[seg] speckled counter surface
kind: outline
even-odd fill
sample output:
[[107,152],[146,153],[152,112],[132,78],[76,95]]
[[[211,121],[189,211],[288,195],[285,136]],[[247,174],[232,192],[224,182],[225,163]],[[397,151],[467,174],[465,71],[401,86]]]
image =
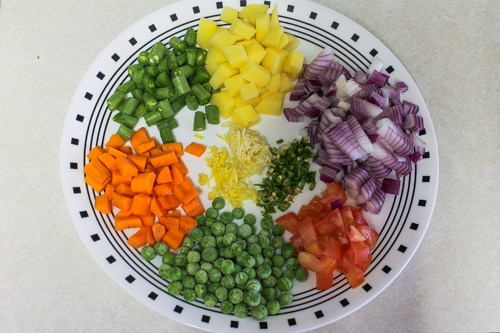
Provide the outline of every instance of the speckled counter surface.
[[[0,137],[1,192],[0,197],[0,332],[192,332],[196,330],[165,318],[140,303],[112,281],[87,252],[74,228],[64,201],[59,170],[59,147],[65,116],[74,91],[89,65],[106,45],[127,27],[147,14],[172,2],[167,0],[105,2],[101,1],[49,1],[3,0],[0,5],[0,109],[2,114]],[[418,251],[400,276],[374,300],[353,314],[315,332],[472,332],[500,330],[500,219],[498,215],[500,158],[498,132],[500,121],[499,104],[499,30],[500,1],[325,1],[317,1],[350,18],[371,32],[391,49],[409,71],[419,87],[433,119],[440,156],[440,174],[438,195],[432,221]]]

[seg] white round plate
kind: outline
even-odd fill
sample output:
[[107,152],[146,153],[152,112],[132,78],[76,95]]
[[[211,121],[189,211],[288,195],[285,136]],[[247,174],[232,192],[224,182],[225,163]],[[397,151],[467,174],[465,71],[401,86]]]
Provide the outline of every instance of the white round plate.
[[[111,42],[94,61],[84,76],[75,93],[67,114],[61,141],[60,164],[64,195],[73,222],[82,240],[94,258],[116,283],[141,302],[169,318],[203,330],[222,332],[285,332],[299,332],[313,329],[336,321],[355,311],[378,295],[399,275],[417,249],[430,222],[438,187],[438,154],[435,134],[427,107],[414,81],[401,63],[388,48],[369,32],[348,18],[330,9],[306,0],[285,0],[263,1],[272,8],[277,3],[280,21],[285,30],[302,40],[299,48],[305,55],[307,64],[325,47],[334,48],[337,59],[351,70],[367,70],[375,58],[383,62],[385,72],[391,74],[391,81],[404,81],[410,89],[403,95],[403,99],[418,105],[426,126],[419,136],[427,145],[426,152],[410,174],[402,179],[401,193],[397,196],[388,196],[382,211],[378,216],[368,216],[369,223],[381,234],[373,254],[373,260],[366,274],[365,284],[355,289],[350,288],[343,276],[337,274],[334,286],[324,291],[315,290],[312,276],[306,283],[296,283],[293,290],[294,302],[279,313],[259,322],[250,318],[242,319],[221,313],[218,307],[208,308],[198,301],[189,304],[180,297],[172,297],[166,291],[168,282],[160,278],[157,270],[158,262],[145,262],[137,251],[126,245],[128,233],[113,230],[112,216],[104,215],[92,209],[96,193],[84,183],[83,167],[87,161],[85,156],[92,147],[103,144],[118,129],[106,107],[106,100],[118,85],[127,79],[127,66],[134,63],[140,51],[148,49],[157,41],[166,42],[172,36],[183,36],[188,27],[197,27],[200,18],[205,17],[219,21],[219,16],[224,6],[241,9],[247,1],[231,0],[218,1],[184,0],[172,4],[152,13],[131,26]],[[299,130],[305,125],[287,123],[285,118],[265,117],[256,128],[267,137],[272,146],[279,137],[289,141],[298,136]],[[176,139],[186,145],[192,141],[197,141],[192,130],[192,111],[182,110],[178,117],[180,127],[175,130]],[[224,134],[227,130],[220,126],[210,126],[203,134],[205,144],[221,146],[223,142],[215,134]],[[207,171],[203,160],[185,155],[183,160],[188,166],[191,178],[196,181],[198,172]],[[292,208],[308,201],[311,193],[305,193],[297,198]],[[207,208],[207,189],[202,189],[202,199]],[[153,128],[149,134],[158,137]],[[244,206],[248,211],[256,208]]]

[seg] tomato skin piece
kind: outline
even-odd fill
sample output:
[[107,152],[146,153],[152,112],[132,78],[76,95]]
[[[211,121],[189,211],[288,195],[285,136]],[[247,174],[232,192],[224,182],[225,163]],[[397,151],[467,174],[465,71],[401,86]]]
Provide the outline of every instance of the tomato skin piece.
[[361,268],[365,266],[367,262],[369,263],[371,258],[370,257],[370,252],[369,247],[366,243],[362,242],[351,242],[349,249],[346,250],[346,256],[349,260],[351,262],[355,265]]
[[355,265],[345,256],[344,255],[342,262],[341,270],[343,271],[349,284],[352,288],[356,288],[364,282],[364,271],[360,268]]
[[321,202],[329,207],[331,202],[336,201],[334,200],[340,199],[342,204],[342,205],[346,203],[347,199],[347,196],[342,186],[339,182],[329,182],[331,183],[327,183],[326,188],[321,194]]
[[334,234],[335,230],[336,230],[338,225],[343,225],[343,222],[342,217],[339,210],[338,209],[334,209],[323,219],[315,224],[315,227],[317,231],[318,235],[330,235]]
[[336,260],[323,256],[321,259],[306,251],[302,251],[298,254],[297,258],[299,262],[303,267],[316,273],[320,272],[329,272],[327,271],[333,272],[337,266]]
[[301,219],[299,217],[295,212],[289,212],[275,219],[275,222],[286,230],[295,235],[298,231],[298,227]]
[[300,222],[298,229],[298,232],[302,239],[306,248],[313,244],[317,242],[317,237],[316,230],[313,224],[313,222],[311,218],[306,218]]
[[322,245],[323,243],[323,255],[330,258],[335,259],[339,263],[342,258],[342,246],[340,242],[336,239],[334,237],[330,237],[330,238],[323,240]]

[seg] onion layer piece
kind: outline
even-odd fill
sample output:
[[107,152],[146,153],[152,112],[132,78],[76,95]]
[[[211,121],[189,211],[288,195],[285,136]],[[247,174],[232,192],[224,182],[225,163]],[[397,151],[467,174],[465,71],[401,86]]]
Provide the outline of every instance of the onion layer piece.
[[400,190],[400,177],[404,177],[412,171],[413,165],[419,161],[425,151],[425,143],[418,137],[418,133],[424,129],[423,119],[419,114],[418,106],[402,99],[403,94],[409,87],[403,82],[389,83],[390,75],[381,71],[383,64],[375,60],[368,72],[358,71],[351,74],[348,69],[336,60],[332,49],[324,48],[310,64],[306,64],[290,95],[290,101],[297,101],[296,106],[283,109],[286,119],[291,122],[308,122],[304,132],[311,144],[317,148],[315,162],[322,166],[320,179],[325,182],[336,180],[342,183],[347,193],[364,209],[375,214],[379,213],[387,194],[398,195]]

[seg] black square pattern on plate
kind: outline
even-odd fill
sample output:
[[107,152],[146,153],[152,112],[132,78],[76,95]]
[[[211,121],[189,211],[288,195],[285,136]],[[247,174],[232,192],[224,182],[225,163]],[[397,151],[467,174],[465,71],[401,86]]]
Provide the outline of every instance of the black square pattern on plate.
[[425,207],[426,205],[426,200],[420,199],[418,202],[418,206]]
[[86,211],[80,211],[79,214],[81,218],[88,218],[89,216],[88,212]]
[[133,37],[129,39],[129,43],[133,46],[135,46],[137,44],[137,40]]
[[193,9],[193,13],[196,14],[200,13],[200,11],[199,6],[195,6],[191,9]]
[[116,260],[114,257],[114,256],[111,255],[107,257],[106,260],[109,264],[111,264],[117,261]]
[[345,298],[341,300],[340,303],[343,307],[345,307],[349,305],[350,304],[348,300]]
[[117,54],[115,53],[111,56],[112,60],[115,60],[113,61],[118,62],[120,58],[121,57]]
[[375,49],[373,49],[368,53],[372,56],[375,57],[378,53],[379,52]]
[[394,72],[394,68],[392,66],[388,66],[386,69],[386,71],[388,74],[392,74],[390,73]]
[[392,268],[386,265],[382,268],[382,271],[387,274],[392,270]]
[[314,313],[316,318],[318,319],[324,317],[324,313],[320,310],[319,310]]
[[264,1],[264,4],[270,7],[271,5],[270,1]]
[[131,276],[133,275],[128,275],[125,279],[127,282],[131,284],[132,283],[135,281],[135,277]]
[[372,288],[373,287],[369,284],[368,283],[364,284],[362,288],[367,292],[369,292]]
[[297,325],[296,319],[294,318],[291,318],[287,319],[287,321],[289,326],[293,326]]
[[156,299],[158,296],[158,294],[154,292],[150,292],[148,296],[148,298],[153,299],[151,300],[156,300]]
[[419,224],[415,223],[411,223],[409,228],[412,230],[417,230],[419,226]]
[[359,35],[355,34],[354,33],[351,37],[351,41],[352,40],[355,42],[357,42],[359,39],[360,38]]
[[98,234],[93,234],[90,236],[93,242],[96,242],[100,240],[100,238]]
[[259,328],[262,329],[268,329],[268,323],[266,322],[260,322],[259,324]]
[[79,145],[79,139],[75,138],[71,138],[71,144],[74,145]]
[[426,159],[430,157],[430,152],[426,151],[422,156],[423,159]]
[[105,74],[99,71],[96,76],[98,79],[103,80],[105,78]]
[[78,168],[78,163],[74,162],[70,162],[69,167],[71,168],[69,169],[77,170]]
[[176,14],[174,13],[175,14],[171,14],[170,17],[171,21],[174,22],[178,20],[178,18]]
[[86,98],[84,99],[91,100],[92,100],[93,96],[91,93],[87,92],[86,92],[84,97]]
[[175,306],[173,311],[180,314],[181,312],[182,314],[183,309],[183,308],[184,307],[177,305]]
[[287,11],[293,13],[294,11],[294,6],[292,5],[288,5],[287,7]]
[[317,13],[315,12],[311,12],[309,16],[310,19],[315,20],[317,17]]
[[157,29],[155,25],[156,24],[152,24],[148,27],[150,31],[151,32],[155,32]]
[[422,176],[422,182],[428,183],[429,181],[430,183],[430,176]]
[[76,116],[76,121],[81,122],[85,121],[84,120],[84,116],[79,114]]
[[240,0],[240,7],[243,7],[247,5],[247,4],[246,0]]
[[209,323],[210,321],[210,316],[206,315],[202,315],[201,321],[205,323]]
[[79,187],[73,187],[72,189],[74,194],[80,194],[81,192],[81,188]]
[[337,29],[339,27],[339,23],[335,21],[333,21],[331,25],[331,26],[333,29]]
[[231,328],[238,328],[239,326],[239,321],[233,320],[231,320],[230,325]]
[[398,251],[402,253],[404,253],[407,249],[407,247],[403,245],[401,245],[398,247]]
[[218,9],[222,9],[223,7],[223,3],[221,1],[217,1],[219,2],[216,2],[216,8]]

